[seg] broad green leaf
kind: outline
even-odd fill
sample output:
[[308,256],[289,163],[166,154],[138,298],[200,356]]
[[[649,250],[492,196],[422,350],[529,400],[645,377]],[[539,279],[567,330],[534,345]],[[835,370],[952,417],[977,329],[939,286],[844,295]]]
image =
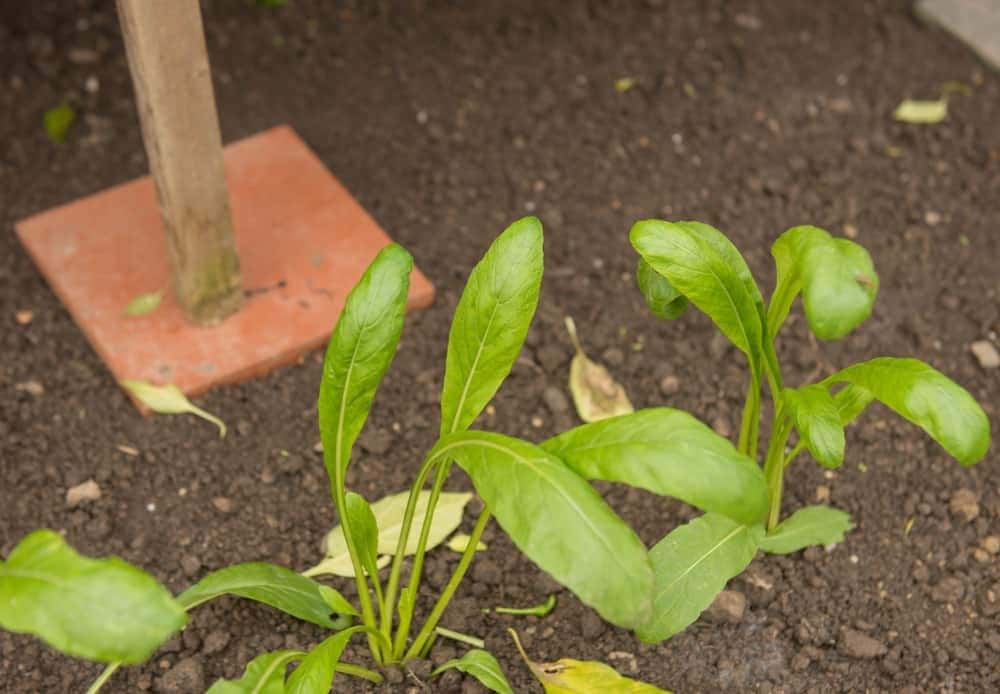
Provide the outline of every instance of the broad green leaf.
[[[277,565],[262,563],[242,563],[213,572],[178,596],[178,600],[187,610],[207,601],[226,594],[234,595],[269,605],[297,618],[333,630],[342,629],[350,623],[352,615],[357,616],[357,611],[331,616],[331,608],[328,601],[332,588],[326,587],[309,578]],[[342,605],[350,605],[342,598]]]
[[351,450],[366,420],[378,386],[394,355],[403,326],[410,275],[413,263],[411,255],[398,245],[390,244],[379,253],[349,295],[329,342],[325,358],[318,402],[318,417],[326,467],[332,484],[340,485],[350,459]]
[[637,633],[644,642],[653,643],[667,639],[683,630],[697,619],[700,613],[709,606],[730,579],[744,570],[756,553],[758,541],[763,532],[762,526],[747,527],[718,514],[708,513],[674,529],[649,551],[654,573],[653,604],[648,621],[637,629]]
[[782,393],[783,404],[793,421],[801,439],[818,462],[828,468],[837,468],[844,462],[845,438],[841,416],[841,412],[834,399],[825,387],[818,385],[810,385],[797,389],[785,389]]
[[173,384],[155,385],[145,381],[133,380],[122,380],[121,384],[132,396],[155,412],[163,414],[176,414],[189,413],[206,420],[217,426],[220,432],[220,437],[224,438],[227,430],[224,422],[219,418],[198,407],[191,403],[180,389]]
[[57,650],[69,655],[104,662],[138,663],[148,659],[159,646],[185,625],[187,618],[183,608],[158,581],[145,572],[116,557],[93,559],[78,555],[60,535],[50,530],[38,530],[24,537],[0,566],[0,626],[10,631],[35,635]]
[[502,607],[496,607],[492,610],[497,613],[505,614],[531,616],[544,617],[551,613],[555,607],[557,600],[555,594],[550,594],[544,603],[535,606],[524,608]]
[[975,464],[985,456],[990,444],[990,424],[984,411],[967,391],[932,367],[918,359],[881,357],[840,370],[823,381],[824,386],[844,382],[865,390],[898,414],[923,429],[963,466]]
[[[400,535],[409,491],[385,497],[370,506],[378,529],[378,552],[381,556],[376,567],[381,568],[389,563],[391,555],[395,554]],[[426,549],[435,547],[443,542],[461,523],[465,506],[472,497],[470,493],[442,492],[439,497],[434,513]],[[329,532],[324,541],[324,560],[305,573],[312,576],[326,574],[352,577],[354,573],[341,526],[337,525]],[[422,489],[418,497],[409,536],[405,548],[405,555],[413,554],[416,550],[431,491]]]
[[763,355],[764,316],[763,299],[746,263],[734,245],[722,234],[711,226],[697,222],[669,222],[658,220],[645,220],[634,223],[630,233],[631,243],[643,259],[660,275],[666,278],[674,288],[710,317],[722,332],[748,357],[751,369],[759,380]]
[[648,611],[652,574],[644,545],[632,530],[621,520],[592,487],[557,458],[533,444],[499,434],[471,431],[443,437],[431,452],[430,457],[448,457],[457,461],[473,481],[477,491],[497,520],[521,551],[609,621],[619,626],[635,626],[644,620]]
[[43,120],[45,131],[51,141],[58,144],[63,144],[67,141],[69,130],[76,118],[76,114],[73,108],[66,104],[62,104],[45,112]]
[[354,538],[354,543],[360,556],[361,564],[369,576],[377,576],[378,570],[377,564],[378,556],[378,526],[372,509],[363,497],[353,492],[346,492],[346,506],[345,512],[349,520],[348,524]]
[[655,315],[666,320],[674,320],[683,314],[688,304],[688,300],[670,284],[669,280],[655,271],[644,259],[640,258],[637,270],[637,282],[648,306]]
[[[453,551],[459,553],[464,553],[467,548],[471,538],[468,534],[462,533],[457,533],[449,539],[446,546]],[[489,547],[483,542],[478,540],[475,552],[485,551]]]
[[788,554],[812,545],[830,545],[843,541],[845,533],[854,527],[848,513],[830,507],[821,505],[801,508],[775,527],[773,531],[761,539],[759,545],[763,551],[774,554]]
[[897,106],[893,114],[895,120],[912,124],[935,124],[941,122],[947,117],[948,109],[948,102],[946,98],[935,100],[917,100],[905,99]]
[[848,383],[833,396],[841,424],[845,427],[856,419],[872,401],[874,397],[868,390]]
[[543,239],[542,226],[537,218],[525,217],[513,223],[495,240],[470,275],[455,312],[450,331],[441,403],[442,412],[441,433],[445,434],[466,429],[488,404],[511,369],[520,351],[538,301],[543,267]]
[[716,511],[744,523],[755,523],[763,519],[768,507],[766,482],[759,466],[747,456],[741,453],[727,440],[687,413],[669,408],[654,408],[577,427],[542,443],[543,449],[559,458],[582,477],[629,484],[659,494],[674,497],[707,511]]
[[593,422],[633,412],[633,407],[622,385],[613,379],[605,367],[589,359],[581,346],[572,317],[566,317],[565,323],[576,351],[571,364],[568,385],[578,414],[584,422]]
[[163,290],[139,295],[132,299],[124,308],[122,314],[126,317],[138,317],[149,313],[155,310],[161,303],[163,296]]
[[260,655],[253,659],[247,666],[242,677],[237,680],[218,680],[207,690],[207,694],[285,694],[285,674],[287,666],[291,661],[303,658],[306,654],[302,651],[290,650],[282,650]]
[[312,650],[308,654],[290,676],[285,687],[285,694],[328,694],[333,684],[335,676],[335,668],[350,639],[361,628],[353,628],[338,633],[326,639]]
[[853,330],[870,315],[880,283],[869,254],[862,246],[848,239],[834,238],[827,232],[817,227],[805,225],[791,228],[782,234],[774,243],[771,250],[777,268],[777,283],[767,314],[768,335],[772,340],[782,326],[797,295],[801,292],[807,321],[813,333],[825,340],[839,339]]
[[475,649],[467,652],[460,658],[447,661],[438,667],[432,672],[431,677],[436,676],[450,669],[456,669],[473,677],[490,690],[499,694],[514,694],[513,690],[509,684],[500,665],[493,655],[483,649]]

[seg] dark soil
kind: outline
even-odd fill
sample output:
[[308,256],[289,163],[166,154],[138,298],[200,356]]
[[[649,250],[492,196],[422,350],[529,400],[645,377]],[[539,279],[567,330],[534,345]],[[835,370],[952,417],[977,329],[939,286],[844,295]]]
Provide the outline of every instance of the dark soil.
[[[359,451],[349,483],[371,499],[407,487],[437,428],[435,411],[450,317],[465,276],[494,234],[519,215],[536,212],[547,226],[547,271],[542,304],[524,354],[482,426],[539,441],[574,421],[546,407],[545,388],[563,388],[571,355],[561,318],[574,315],[590,352],[613,368],[639,406],[666,404],[690,410],[723,431],[737,428],[744,363],[698,314],[670,324],[652,320],[635,287],[627,227],[639,217],[702,218],[729,233],[770,287],[769,242],[790,225],[812,223],[856,237],[870,249],[882,277],[881,297],[869,322],[841,344],[817,345],[795,320],[780,345],[788,380],[794,384],[855,360],[887,353],[923,357],[968,387],[996,419],[1000,409],[1000,370],[984,371],[969,353],[969,343],[1000,333],[1000,81],[957,41],[914,20],[903,0],[801,3],[707,0],[625,2],[349,3],[294,0],[278,11],[261,10],[248,1],[206,2],[206,25],[226,141],[289,122],[397,240],[407,246],[441,291],[436,306],[412,317],[367,427],[391,442],[384,452]],[[138,416],[15,241],[14,220],[145,173],[146,166],[112,2],[6,3],[0,15],[0,221],[0,388],[0,554],[37,526],[56,528],[86,554],[121,554],[179,590],[211,570],[238,561],[267,560],[302,569],[316,562],[321,535],[334,523],[317,442],[314,408],[321,354],[247,384],[217,389],[200,401],[232,426],[228,439],[195,418]],[[963,471],[917,429],[874,407],[849,434],[850,462],[834,473],[803,460],[789,476],[786,510],[823,497],[853,514],[858,526],[838,548],[760,559],[729,587],[746,595],[749,608],[737,624],[702,620],[668,643],[644,647],[628,632],[608,627],[515,551],[496,526],[444,624],[485,637],[519,692],[539,691],[504,632],[514,625],[535,659],[598,659],[673,691],[861,692],[988,692],[1000,689],[1000,558],[980,545],[1000,532],[1000,468],[996,447],[979,467]],[[320,633],[252,603],[223,600],[197,610],[191,626],[149,663],[117,674],[105,691],[188,691],[237,674],[260,651],[315,643]],[[82,692],[100,668],[61,657],[31,638],[0,633],[0,691]],[[607,497],[651,545],[692,512],[675,502],[615,487]],[[922,128],[893,122],[889,114],[903,96],[934,98],[948,79],[973,85],[972,96],[954,96],[947,122]],[[81,113],[67,146],[50,144],[41,127],[42,112],[66,99]],[[555,590],[559,605],[547,619],[482,616],[483,605],[533,605]],[[65,491],[92,477],[102,488],[101,500],[69,510]],[[429,561],[431,583],[441,584],[457,555],[441,549]],[[479,686],[451,674],[429,690],[474,692]],[[406,676],[381,691],[417,691],[418,681]],[[625,94],[613,88],[621,76],[638,80]],[[977,508],[959,509],[962,489],[969,490]],[[30,325],[17,324],[15,312],[33,310]],[[369,691],[345,678],[337,690]],[[666,375],[676,376],[678,388],[659,389]],[[435,661],[461,651],[443,644]],[[450,485],[469,488],[458,471]]]

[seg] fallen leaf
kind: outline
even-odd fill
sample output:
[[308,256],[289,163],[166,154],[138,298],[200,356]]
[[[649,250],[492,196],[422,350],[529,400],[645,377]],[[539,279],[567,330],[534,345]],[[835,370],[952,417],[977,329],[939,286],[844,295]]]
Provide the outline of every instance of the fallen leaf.
[[622,676],[615,670],[606,664],[596,661],[582,661],[566,658],[547,663],[536,663],[528,658],[515,631],[508,629],[522,657],[547,694],[672,694],[668,691],[650,684]]
[[[386,566],[395,553],[402,530],[402,524],[409,491],[384,497],[371,505],[378,529],[378,568]],[[472,497],[472,493],[456,493],[442,492],[432,518],[432,523],[426,546],[428,550],[444,542],[447,537],[457,529],[461,522],[465,506]],[[337,525],[325,537],[323,547],[325,557],[320,563],[303,573],[307,576],[330,574],[353,578],[354,572],[342,526]],[[431,491],[422,489],[417,501],[405,550],[406,555],[415,554]]]
[[122,380],[121,384],[132,396],[155,412],[162,414],[177,414],[188,413],[199,417],[216,425],[220,432],[220,437],[224,438],[226,434],[226,425],[222,420],[191,403],[184,394],[176,385],[168,384],[158,386],[145,381],[133,380]]
[[614,89],[620,93],[624,93],[627,92],[637,84],[637,80],[632,77],[623,77],[618,79],[614,83]]
[[543,603],[535,606],[524,608],[496,607],[493,611],[497,613],[516,615],[524,615],[542,617],[546,616],[552,612],[556,605],[557,600],[555,595],[551,594]]
[[[448,542],[446,546],[453,551],[460,553],[464,553],[466,550],[471,537],[467,534],[463,533],[457,533]],[[485,551],[488,547],[483,541],[477,541],[476,552]]]
[[43,119],[44,128],[50,140],[58,144],[62,144],[66,142],[69,130],[75,120],[76,116],[75,111],[66,103],[45,112]]
[[16,322],[20,325],[27,325],[31,323],[34,316],[33,311],[29,310],[20,310],[15,313]]
[[615,381],[605,367],[589,359],[581,347],[573,319],[567,316],[566,326],[576,351],[570,367],[569,388],[579,416],[585,422],[592,422],[620,415],[631,413],[634,409],[623,387]]
[[947,100],[943,98],[938,100],[927,101],[913,100],[906,99],[899,104],[893,114],[894,119],[903,122],[914,124],[934,124],[943,121],[947,115]]
[[122,312],[123,317],[136,317],[150,313],[158,307],[163,297],[163,290],[154,292],[141,294],[132,299],[125,307]]

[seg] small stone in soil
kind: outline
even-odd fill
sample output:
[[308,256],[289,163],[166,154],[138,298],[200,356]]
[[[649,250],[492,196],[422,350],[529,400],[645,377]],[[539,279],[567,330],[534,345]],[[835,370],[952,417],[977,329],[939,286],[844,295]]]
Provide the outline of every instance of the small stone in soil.
[[84,503],[99,500],[102,494],[99,486],[92,478],[67,490],[66,497],[66,505],[70,508],[74,508]]
[[844,655],[855,658],[875,658],[884,655],[888,650],[882,642],[862,632],[852,629],[844,629],[837,649]]
[[733,590],[723,590],[716,597],[707,610],[708,617],[719,622],[739,623],[743,618],[746,608],[746,596],[741,592]]
[[207,635],[204,641],[202,651],[207,655],[218,653],[225,649],[229,642],[230,637],[227,632],[220,630],[214,630]]
[[26,392],[35,397],[41,397],[45,391],[44,387],[40,382],[32,380],[15,384],[15,390],[22,392]]
[[156,691],[162,694],[192,694],[205,691],[204,673],[201,662],[198,658],[189,657],[181,660],[163,675],[157,682]]
[[980,545],[987,553],[994,555],[1000,553],[1000,536],[996,535],[992,535],[986,537],[981,540]]
[[592,611],[586,611],[581,620],[581,631],[582,635],[586,640],[591,641],[601,636],[604,632],[606,627],[599,615]]
[[963,488],[956,491],[952,494],[949,503],[949,508],[952,514],[966,522],[970,522],[974,520],[978,517],[980,512],[977,495],[971,490]]
[[931,597],[935,602],[944,603],[956,603],[963,597],[965,590],[962,581],[956,577],[950,576],[942,579],[933,589],[931,593]]
[[366,451],[375,455],[381,455],[389,451],[393,442],[392,434],[388,430],[382,429],[373,429],[364,431],[358,440],[362,448]]
[[670,396],[678,393],[680,389],[680,383],[678,378],[673,375],[666,375],[660,382],[659,387],[662,394],[666,396]]
[[543,400],[550,411],[554,414],[565,412],[569,410],[569,403],[568,399],[561,389],[553,386],[548,386],[543,393]]
[[199,571],[201,567],[201,561],[196,557],[192,555],[184,555],[180,562],[182,570],[187,578],[193,578]]
[[990,341],[983,340],[973,342],[970,346],[970,350],[973,354],[982,368],[987,369],[994,369],[1000,367],[1000,354]]
[[230,513],[234,510],[234,505],[231,499],[222,496],[213,498],[212,503],[216,510],[222,513]]

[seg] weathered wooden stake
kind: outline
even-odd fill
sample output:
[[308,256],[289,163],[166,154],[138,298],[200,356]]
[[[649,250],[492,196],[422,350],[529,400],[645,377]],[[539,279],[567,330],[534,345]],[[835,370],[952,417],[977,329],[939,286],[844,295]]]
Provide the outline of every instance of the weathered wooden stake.
[[116,0],[141,121],[144,142],[164,224],[176,297],[190,320],[202,324],[216,324],[241,307],[243,296],[239,262],[235,247],[222,155],[222,145],[198,0]]

